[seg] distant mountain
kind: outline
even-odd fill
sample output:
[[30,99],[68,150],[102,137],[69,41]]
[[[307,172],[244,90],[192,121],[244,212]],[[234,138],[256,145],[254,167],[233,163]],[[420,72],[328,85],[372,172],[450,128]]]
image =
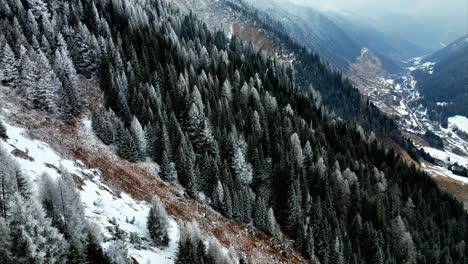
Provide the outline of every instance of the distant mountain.
[[419,67],[411,73],[417,81],[417,88],[424,97],[424,101],[431,113],[430,117],[434,119],[439,119],[445,123],[446,119],[451,116],[458,115],[468,116],[468,75],[467,71],[468,67],[468,35],[458,39],[446,47],[422,59],[421,64],[431,67]]
[[430,53],[429,50],[421,47],[409,41],[399,34],[386,31],[378,28],[375,24],[376,22],[369,19],[365,19],[351,13],[341,13],[327,12],[326,15],[344,30],[345,30],[354,41],[373,50],[374,52],[386,57],[391,58],[401,66],[401,62],[410,58]]
[[322,12],[310,7],[306,7],[283,0],[275,0],[271,1],[261,0],[247,0],[246,2],[263,11],[281,23],[290,35],[303,45],[319,54],[334,66],[338,68],[345,73],[349,73],[350,67],[357,59],[360,55],[363,48],[370,49],[380,61],[384,70],[390,73],[398,73],[402,71],[403,61],[416,56],[420,56],[428,52],[427,51],[395,34],[382,32],[368,25],[372,22],[359,20],[352,16],[344,14],[329,12]]

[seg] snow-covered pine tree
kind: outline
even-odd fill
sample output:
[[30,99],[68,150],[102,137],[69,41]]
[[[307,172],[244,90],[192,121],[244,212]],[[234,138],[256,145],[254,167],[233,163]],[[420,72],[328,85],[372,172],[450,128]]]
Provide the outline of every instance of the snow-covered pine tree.
[[252,168],[250,163],[246,160],[244,152],[241,146],[236,146],[235,149],[234,156],[232,159],[232,167],[238,178],[242,183],[247,185],[251,183],[252,181]]
[[48,9],[47,8],[47,4],[42,0],[27,0],[28,6],[31,11],[32,9],[32,12],[37,20],[38,19],[44,14],[48,15],[47,14]]
[[16,83],[19,77],[18,70],[16,66],[17,65],[16,61],[15,56],[9,44],[7,42],[3,48],[0,63],[0,82],[5,85],[14,88],[16,87]]
[[183,136],[183,137],[178,149],[176,164],[176,168],[178,175],[178,180],[180,181],[181,185],[185,187],[190,195],[194,196],[196,192],[196,180],[195,167],[194,154],[187,135]]
[[90,233],[88,233],[87,236],[86,240],[85,257],[86,263],[92,263],[109,264],[113,264],[112,261],[109,257],[103,250],[101,246],[95,237]]
[[134,162],[138,161],[139,157],[139,152],[137,144],[135,142],[133,137],[131,133],[126,129],[121,121],[118,121],[117,124],[116,129],[116,133],[115,142],[117,146],[117,154],[121,157],[130,161]]
[[55,205],[55,209],[59,211],[64,223],[65,233],[66,237],[73,241],[74,244],[80,247],[84,245],[86,239],[85,235],[86,233],[87,223],[84,217],[84,210],[79,193],[77,189],[74,181],[70,173],[63,167],[61,167],[61,177],[57,181],[57,192],[54,203]]
[[113,264],[128,264],[130,260],[129,261],[128,253],[128,249],[124,242],[121,240],[114,240],[109,246],[106,252]]
[[10,229],[7,223],[4,218],[0,216],[0,263],[4,263],[7,264],[13,263],[12,254],[12,250],[14,250],[11,246],[11,242]]
[[37,95],[36,96],[37,90],[37,86],[36,88],[38,78],[37,73],[36,66],[35,62],[30,59],[28,53],[23,55],[20,64],[20,69],[19,88],[21,94],[25,95],[27,101],[32,103],[34,99]]
[[11,214],[9,218],[9,224],[11,232],[12,246],[15,249],[13,253],[14,263],[35,263],[39,264],[52,263],[64,263],[66,258],[68,243],[55,227],[52,226],[50,219],[46,218],[45,214],[41,206],[34,200],[25,201],[19,194],[15,194],[10,204],[11,210]]
[[108,145],[112,144],[114,139],[112,130],[111,125],[107,118],[100,113],[96,111],[92,111],[92,126],[93,130],[98,138],[105,144]]
[[155,196],[152,201],[150,210],[149,211],[147,219],[147,227],[151,238],[154,243],[159,247],[164,247],[168,246],[169,241],[168,230],[169,226],[169,222],[167,214],[163,205],[159,198],[160,197]]
[[4,140],[8,138],[7,132],[6,128],[1,120],[0,121],[0,139],[4,139]]
[[163,153],[163,159],[160,166],[160,176],[163,180],[172,182],[176,180],[177,180],[177,173],[175,168],[175,164],[170,160],[166,150]]
[[33,94],[32,104],[36,108],[47,111],[50,113],[56,112],[58,108],[58,93],[62,84],[60,82],[56,76],[50,65],[48,60],[44,53],[40,51],[39,53],[37,65],[38,73],[37,75],[38,77],[37,85],[35,86],[36,90]]
[[33,37],[34,36],[37,38],[39,35],[39,27],[36,19],[31,9],[29,9],[27,13],[27,21],[25,29],[26,29],[26,33],[29,37]]
[[136,145],[137,144],[139,155],[139,160],[144,160],[147,154],[147,143],[144,130],[141,125],[138,119],[134,116],[131,122],[130,129],[132,136],[135,140]]
[[269,228],[270,228],[269,224],[268,213],[267,205],[263,197],[257,197],[257,199],[255,209],[253,213],[254,215],[253,221],[255,225],[256,226],[262,230],[266,232],[270,232]]

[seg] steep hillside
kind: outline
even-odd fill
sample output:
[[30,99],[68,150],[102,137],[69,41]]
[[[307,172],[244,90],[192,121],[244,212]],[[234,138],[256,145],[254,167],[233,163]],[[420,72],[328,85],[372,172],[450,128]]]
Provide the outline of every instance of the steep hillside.
[[[4,87],[0,87],[0,100],[2,107],[0,114],[0,120],[5,126],[8,139],[0,142],[0,147],[13,157],[22,172],[29,178],[35,196],[44,184],[42,176],[45,172],[54,179],[59,179],[64,176],[65,171],[71,174],[75,185],[79,192],[84,211],[85,217],[103,248],[108,249],[111,244],[123,241],[127,249],[125,255],[135,263],[175,264],[180,233],[179,229],[186,223],[194,222],[198,225],[203,235],[203,240],[215,242],[215,238],[220,241],[224,251],[234,256],[251,259],[255,263],[306,263],[303,259],[289,248],[282,248],[283,253],[288,254],[288,258],[284,257],[277,248],[272,248],[271,237],[251,226],[240,224],[224,218],[201,202],[190,199],[180,186],[162,181],[158,173],[157,165],[150,162],[130,163],[117,156],[112,148],[102,143],[93,132],[89,113],[85,113],[77,119],[77,126],[65,125],[52,119],[44,120],[37,118],[44,114],[24,107],[24,101]],[[160,197],[163,202],[170,217],[169,238],[169,246],[161,248],[152,243],[146,225],[151,199],[156,196]],[[87,87],[88,91],[96,91],[96,87]],[[287,238],[283,238],[283,244],[288,245]]]
[[422,59],[422,65],[430,65],[430,69],[422,68],[417,68],[412,71],[412,74],[418,82],[417,87],[424,97],[423,102],[428,108],[430,118],[447,124],[447,118],[452,116],[459,115],[468,116],[468,75],[467,71],[468,67],[468,37],[464,36],[449,45],[443,49],[433,54]]

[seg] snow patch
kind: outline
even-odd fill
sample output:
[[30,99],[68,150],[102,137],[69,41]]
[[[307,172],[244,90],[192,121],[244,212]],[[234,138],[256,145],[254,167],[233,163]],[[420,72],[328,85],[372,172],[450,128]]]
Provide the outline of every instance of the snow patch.
[[468,158],[460,156],[456,154],[446,151],[444,151],[429,147],[423,147],[424,151],[428,153],[433,157],[435,158],[451,164],[457,163],[460,165],[464,166],[468,166]]
[[457,129],[464,131],[462,132],[468,133],[468,118],[464,116],[456,115],[458,116],[455,116],[448,118],[448,121],[449,127],[453,128],[454,127],[459,128]]
[[[100,170],[84,168],[83,162],[78,160],[73,161],[63,158],[46,143],[39,140],[30,139],[25,129],[13,125],[3,120],[9,139],[4,143],[0,145],[9,152],[21,153],[12,156],[24,172],[31,177],[33,189],[37,189],[39,177],[45,172],[53,178],[61,176],[58,170],[62,166],[71,173],[83,179],[84,183],[81,187],[80,194],[85,210],[85,217],[91,222],[96,224],[101,230],[104,240],[102,245],[105,249],[110,245],[113,235],[112,231],[117,226],[127,234],[134,233],[143,240],[140,247],[129,242],[128,235],[125,241],[129,251],[129,256],[133,257],[140,263],[169,264],[174,263],[179,239],[179,231],[178,224],[174,219],[170,219],[169,236],[170,240],[168,248],[159,249],[152,246],[146,226],[146,220],[150,206],[147,202],[135,200],[126,193],[116,193],[100,181]],[[85,129],[91,131],[91,121],[85,118],[83,125]]]

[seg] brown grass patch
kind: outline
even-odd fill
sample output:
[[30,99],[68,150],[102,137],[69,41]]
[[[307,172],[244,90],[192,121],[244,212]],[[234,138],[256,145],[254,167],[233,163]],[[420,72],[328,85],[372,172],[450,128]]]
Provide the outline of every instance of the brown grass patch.
[[17,157],[33,162],[34,160],[33,158],[29,156],[26,152],[23,151],[18,149],[15,149],[11,151],[11,154]]

